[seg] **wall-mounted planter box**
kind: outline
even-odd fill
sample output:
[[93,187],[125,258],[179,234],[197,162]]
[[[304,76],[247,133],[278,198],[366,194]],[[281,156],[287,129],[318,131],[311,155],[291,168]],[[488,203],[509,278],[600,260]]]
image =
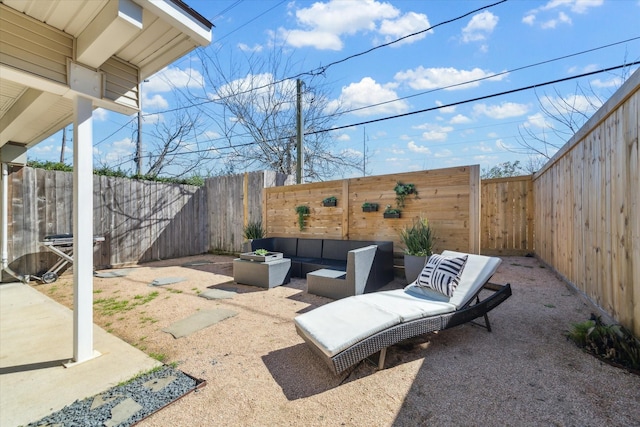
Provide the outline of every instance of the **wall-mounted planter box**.
[[363,206],[362,209],[363,212],[377,212],[379,207],[377,204],[372,204],[368,206]]
[[400,218],[401,216],[401,214],[399,213],[386,213],[386,212],[383,214],[384,218]]
[[326,207],[333,207],[337,206],[337,201],[323,201],[323,206]]

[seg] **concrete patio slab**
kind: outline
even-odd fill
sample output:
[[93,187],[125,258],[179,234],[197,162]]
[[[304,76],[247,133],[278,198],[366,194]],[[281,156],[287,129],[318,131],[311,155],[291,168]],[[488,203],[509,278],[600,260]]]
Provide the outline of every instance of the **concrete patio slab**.
[[102,355],[66,369],[63,364],[73,359],[73,312],[27,285],[20,283],[0,284],[0,426],[14,426],[28,424],[81,399],[98,394],[140,373],[162,365],[139,350],[94,325],[94,349]]

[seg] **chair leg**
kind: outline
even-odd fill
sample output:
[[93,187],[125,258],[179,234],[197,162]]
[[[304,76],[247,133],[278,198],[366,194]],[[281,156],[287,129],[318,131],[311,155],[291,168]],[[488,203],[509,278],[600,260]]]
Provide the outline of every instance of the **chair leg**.
[[378,363],[378,368],[379,370],[383,370],[384,368],[384,363],[385,361],[387,348],[385,346],[380,352]]

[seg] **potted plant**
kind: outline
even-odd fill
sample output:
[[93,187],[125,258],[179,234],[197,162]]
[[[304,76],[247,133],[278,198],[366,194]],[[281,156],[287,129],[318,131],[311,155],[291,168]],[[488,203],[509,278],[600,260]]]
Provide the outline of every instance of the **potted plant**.
[[378,203],[366,202],[365,201],[362,205],[362,211],[365,212],[377,212],[379,207]]
[[256,221],[249,221],[246,226],[243,227],[243,237],[247,240],[243,243],[242,252],[251,252],[251,242],[256,239],[260,239],[265,237],[266,233],[262,226],[262,222],[260,220]]
[[396,186],[394,188],[396,195],[396,201],[398,208],[404,207],[404,202],[406,197],[411,194],[415,194],[416,199],[418,194],[414,184],[405,184],[399,181],[398,181]]
[[396,208],[392,208],[391,205],[387,205],[383,215],[384,218],[400,218],[401,214],[401,210]]
[[322,201],[323,206],[328,207],[335,207],[337,204],[337,199],[335,196],[331,196],[326,198]]
[[309,215],[310,211],[309,206],[305,205],[300,205],[295,207],[295,209],[298,216],[298,221],[299,229],[302,231],[304,228],[304,217]]
[[415,281],[426,263],[428,257],[432,255],[433,241],[434,237],[433,232],[426,218],[421,217],[413,221],[412,225],[404,227],[400,233],[401,242],[405,245],[404,266],[407,283],[411,283]]

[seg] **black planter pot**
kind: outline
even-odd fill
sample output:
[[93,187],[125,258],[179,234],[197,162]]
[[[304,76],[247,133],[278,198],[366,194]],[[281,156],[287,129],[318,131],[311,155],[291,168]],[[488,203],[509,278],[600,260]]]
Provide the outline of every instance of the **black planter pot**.
[[326,207],[333,207],[337,206],[337,201],[330,201],[328,202],[323,202],[323,206]]
[[378,210],[378,206],[371,206],[369,207],[362,207],[362,211],[365,212],[377,212]]
[[384,218],[400,218],[401,214],[399,213],[386,213],[386,212],[383,214]]

